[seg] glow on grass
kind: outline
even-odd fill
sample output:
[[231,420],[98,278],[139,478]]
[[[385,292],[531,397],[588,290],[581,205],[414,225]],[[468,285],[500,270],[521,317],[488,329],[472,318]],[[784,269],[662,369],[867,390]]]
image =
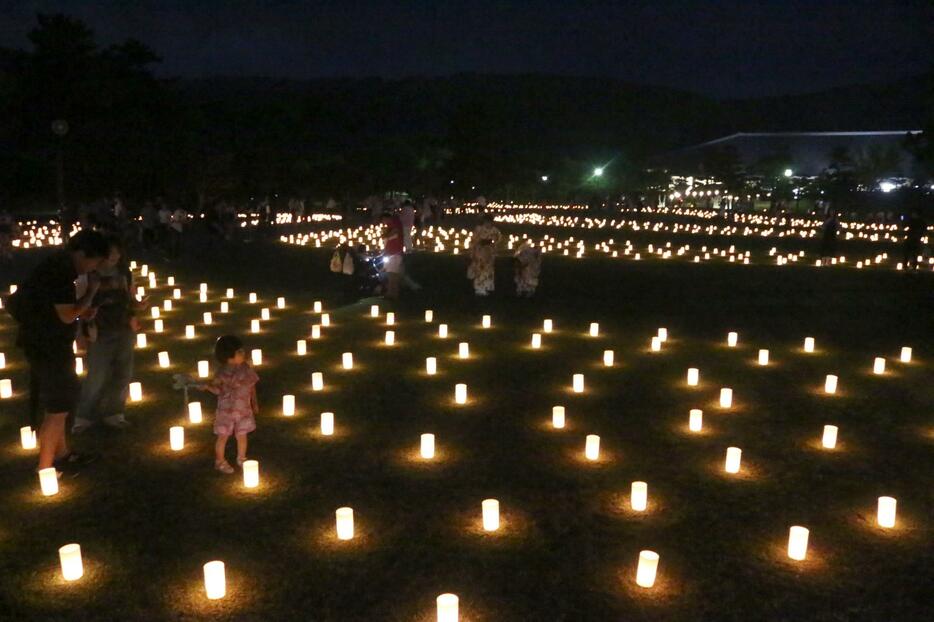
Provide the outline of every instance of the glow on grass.
[[204,584],[206,597],[211,600],[216,600],[224,598],[226,594],[226,589],[225,566],[223,561],[212,561],[207,563],[203,566]]
[[654,587],[659,559],[659,554],[649,550],[640,551],[636,577],[636,582],[640,587],[647,588]]
[[83,563],[80,545],[76,543],[70,543],[59,548],[59,554],[62,576],[65,581],[74,581],[80,579],[84,573]]
[[600,455],[600,437],[594,434],[586,435],[585,446],[585,457],[587,460],[594,461],[598,460]]
[[200,424],[203,419],[202,410],[202,406],[200,402],[194,401],[196,402],[189,402],[188,407],[188,411],[189,419],[190,423],[195,424]]
[[499,501],[495,499],[486,499],[482,501],[482,519],[483,529],[486,531],[494,531],[498,530],[500,525],[499,510]]
[[787,552],[789,558],[799,561],[802,561],[806,559],[809,535],[809,530],[802,526],[792,526],[789,531],[789,536]]
[[353,509],[349,507],[341,507],[336,510],[336,533],[339,540],[351,540],[354,536],[354,520]]

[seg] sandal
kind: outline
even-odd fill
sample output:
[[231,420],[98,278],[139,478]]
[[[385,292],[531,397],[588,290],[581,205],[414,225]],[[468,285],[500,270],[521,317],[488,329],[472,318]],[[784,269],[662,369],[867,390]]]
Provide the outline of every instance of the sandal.
[[226,460],[221,462],[216,462],[214,466],[215,470],[227,474],[231,474],[235,472],[233,468]]

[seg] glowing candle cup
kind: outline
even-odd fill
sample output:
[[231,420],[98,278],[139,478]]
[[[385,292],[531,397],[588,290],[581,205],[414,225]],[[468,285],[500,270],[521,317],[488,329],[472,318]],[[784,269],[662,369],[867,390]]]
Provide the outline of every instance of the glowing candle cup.
[[446,593],[438,596],[436,600],[436,612],[437,622],[459,622],[459,598],[455,595],[450,593]]
[[813,353],[815,348],[815,341],[813,337],[806,337],[804,341],[804,351],[807,353]]
[[825,383],[824,390],[826,394],[835,394],[837,389],[838,382],[838,378],[836,375],[828,374],[825,379]]
[[12,383],[11,379],[0,379],[0,399],[7,399],[11,398],[13,394],[12,387]]
[[336,510],[336,531],[338,539],[343,540],[351,540],[354,536],[354,520],[352,507],[341,507]]
[[552,424],[553,428],[558,429],[564,429],[566,422],[566,414],[564,406],[554,406],[552,410]]
[[283,416],[288,417],[292,417],[295,413],[295,395],[289,394],[283,396],[282,401],[282,410]]
[[591,337],[595,337],[599,336],[599,324],[596,322],[594,322],[590,324],[589,329],[589,334]]
[[44,496],[52,496],[58,493],[59,489],[57,470],[53,467],[39,469],[39,476],[40,490]]
[[129,386],[129,390],[130,400],[133,402],[138,402],[142,400],[142,387],[140,382],[132,382]]
[[703,414],[702,410],[698,409],[691,409],[689,413],[689,430],[692,432],[701,432],[703,425]]
[[486,531],[494,531],[498,530],[500,522],[499,517],[499,501],[495,499],[487,499],[482,501],[482,519],[483,529]]
[[799,561],[805,560],[808,546],[809,530],[801,526],[792,526],[789,531],[789,536],[787,552],[789,558]]
[[654,587],[659,559],[659,554],[649,550],[640,551],[636,577],[636,582],[639,587],[648,588]]
[[251,360],[254,366],[258,366],[262,365],[263,360],[262,349],[252,349],[251,352]]
[[303,339],[297,340],[296,345],[296,351],[299,356],[303,356],[307,354],[307,341]]
[[738,342],[738,334],[735,332],[729,332],[727,338],[727,343],[728,347],[736,347]]
[[437,372],[437,361],[436,357],[426,357],[426,373],[429,375],[435,375]]
[[147,347],[147,337],[145,333],[138,333],[136,336],[136,347],[140,349]]
[[897,502],[895,498],[887,496],[882,496],[878,498],[877,515],[877,522],[880,527],[887,528],[894,528],[896,519],[896,510]]
[[455,387],[455,402],[461,405],[466,404],[467,400],[467,385],[463,383],[458,383]]
[[83,576],[84,572],[83,564],[80,545],[76,543],[72,543],[63,546],[59,548],[59,553],[62,576],[65,581],[74,581],[79,579]]
[[169,431],[170,433],[170,448],[174,451],[181,451],[184,447],[184,428],[181,426],[172,426]]
[[587,460],[594,461],[599,460],[600,450],[600,436],[592,434],[591,435],[587,435],[585,443],[585,456]]
[[769,361],[769,351],[766,349],[760,349],[758,353],[758,364],[763,366],[768,365]]
[[630,506],[632,510],[640,512],[645,511],[647,506],[647,482],[636,481],[631,484]]
[[880,375],[885,373],[886,360],[882,357],[877,357],[874,359],[873,370],[874,374]]
[[533,333],[531,339],[531,347],[534,349],[539,349],[541,346],[542,338],[540,333]]
[[384,341],[385,345],[390,346],[394,345],[395,341],[395,332],[390,330],[385,331]]
[[204,584],[206,597],[211,600],[216,600],[224,598],[226,594],[225,566],[223,561],[212,561],[207,563],[203,566]]
[[901,348],[900,355],[900,361],[903,363],[907,363],[911,362],[912,358],[912,348],[907,346]]
[[322,412],[320,416],[320,431],[323,436],[333,436],[335,427],[334,418],[334,412]]
[[312,375],[312,387],[313,391],[322,391],[324,387],[324,381],[322,372],[314,372]]
[[584,392],[584,374],[574,374],[572,378],[572,388],[575,393],[580,393]]
[[25,450],[31,450],[35,449],[37,445],[36,432],[29,426],[20,427],[21,448]]
[[458,353],[459,358],[464,359],[469,358],[469,344],[466,342],[459,342]]
[[430,459],[434,458],[435,452],[435,435],[430,433],[421,434],[420,441],[420,454],[423,459]]
[[603,353],[603,362],[604,366],[610,367],[614,365],[614,350],[605,350]]
[[189,402],[188,407],[188,411],[189,419],[190,423],[195,424],[200,424],[203,420],[201,403],[196,401],[197,402]]
[[243,483],[245,488],[256,488],[259,484],[259,468],[258,461],[254,460],[245,460],[242,465],[243,475]]
[[734,474],[740,472],[742,451],[739,447],[730,447],[727,449],[724,470],[728,473]]
[[690,386],[697,386],[699,382],[699,370],[696,368],[689,368],[687,372],[687,384]]
[[158,363],[161,368],[168,368],[170,365],[170,361],[168,352],[163,351],[158,353]]
[[342,366],[344,370],[349,370],[353,368],[353,354],[350,352],[346,352],[342,354]]
[[823,427],[822,446],[827,449],[833,449],[836,447],[838,431],[838,427],[834,425],[826,425]]
[[731,408],[732,404],[733,396],[733,392],[731,388],[721,388],[720,392],[719,403],[721,408]]

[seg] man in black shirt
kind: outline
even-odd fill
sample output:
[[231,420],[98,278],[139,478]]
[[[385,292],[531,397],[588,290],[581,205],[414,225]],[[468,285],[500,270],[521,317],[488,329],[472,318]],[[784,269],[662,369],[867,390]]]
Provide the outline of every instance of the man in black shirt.
[[[45,259],[20,286],[16,294],[19,326],[17,345],[23,349],[44,406],[45,415],[38,432],[39,450],[39,468],[80,464],[83,458],[68,449],[65,434],[66,418],[75,405],[79,389],[72,347],[75,336],[75,321],[79,318],[92,318],[95,312],[91,303],[99,287],[99,279],[93,272],[109,253],[109,246],[104,236],[96,231],[83,230],[71,238],[64,249]],[[76,300],[75,281],[80,274],[89,274],[89,288],[81,299]]]

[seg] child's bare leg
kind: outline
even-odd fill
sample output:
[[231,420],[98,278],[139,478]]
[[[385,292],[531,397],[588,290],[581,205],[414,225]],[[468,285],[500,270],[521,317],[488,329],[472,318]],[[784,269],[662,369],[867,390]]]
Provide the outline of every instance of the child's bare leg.
[[218,435],[215,444],[215,462],[219,464],[225,461],[225,451],[227,442],[229,438],[229,435]]
[[242,463],[246,458],[248,441],[247,437],[248,437],[247,433],[236,433],[236,438],[238,454],[238,461]]

